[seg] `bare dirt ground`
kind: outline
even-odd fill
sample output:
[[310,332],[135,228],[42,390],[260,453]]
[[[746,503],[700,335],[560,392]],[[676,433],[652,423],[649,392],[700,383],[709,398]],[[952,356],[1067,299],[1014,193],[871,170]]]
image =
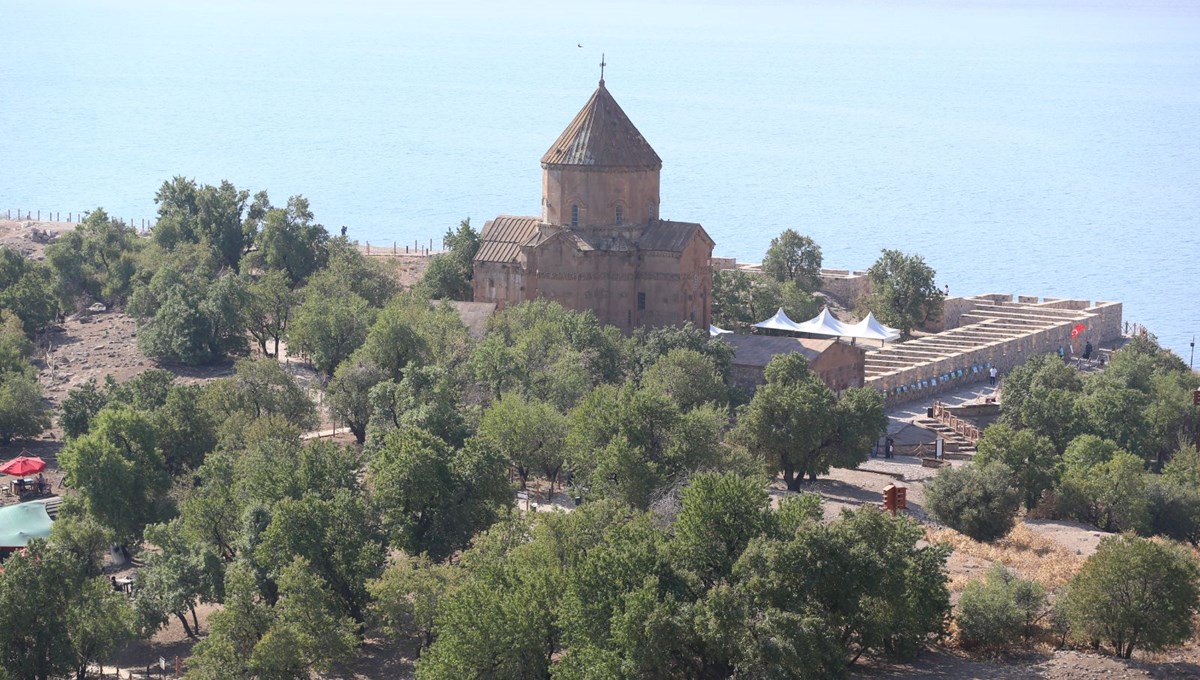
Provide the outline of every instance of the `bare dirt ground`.
[[39,260],[44,259],[44,248],[50,242],[36,234],[50,232],[55,235],[75,229],[76,223],[72,222],[66,222],[27,220],[16,220],[0,217],[0,247],[8,247],[32,259]]
[[181,383],[201,383],[232,374],[232,362],[203,367],[192,367],[161,364],[144,356],[137,348],[137,324],[133,318],[120,312],[83,313],[71,317],[48,335],[48,347],[41,362],[39,375],[47,397],[57,408],[70,390],[91,379],[102,385],[106,377],[111,375],[118,383],[122,383],[151,368],[161,368],[173,372]]

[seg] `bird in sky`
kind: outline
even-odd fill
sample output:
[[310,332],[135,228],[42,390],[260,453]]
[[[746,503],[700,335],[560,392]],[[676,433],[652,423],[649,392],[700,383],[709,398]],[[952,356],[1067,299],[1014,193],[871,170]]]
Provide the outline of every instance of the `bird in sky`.
[[577,47],[581,48],[584,46],[581,44],[577,44]]

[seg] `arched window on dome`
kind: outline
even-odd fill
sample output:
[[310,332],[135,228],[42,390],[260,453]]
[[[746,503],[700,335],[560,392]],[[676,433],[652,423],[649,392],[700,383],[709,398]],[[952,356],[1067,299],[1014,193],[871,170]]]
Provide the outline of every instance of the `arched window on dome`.
[[624,215],[623,206],[617,205],[615,208],[615,225],[622,225],[624,220]]
[[571,209],[571,227],[579,227],[579,208],[578,204],[572,204]]

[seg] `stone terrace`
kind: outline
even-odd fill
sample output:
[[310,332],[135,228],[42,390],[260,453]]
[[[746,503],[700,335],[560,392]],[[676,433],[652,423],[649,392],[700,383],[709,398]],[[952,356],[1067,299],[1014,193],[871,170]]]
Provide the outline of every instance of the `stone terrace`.
[[1042,300],[1027,296],[986,295],[969,298],[948,298],[943,319],[946,329],[938,333],[870,352],[866,359],[866,385],[884,392],[889,405],[926,397],[987,377],[987,366],[995,365],[1003,374],[1035,355],[1056,352],[1071,341],[1071,330],[1079,323],[1086,327],[1076,344],[1091,341],[1094,346],[1119,339],[1121,332],[1121,304],[1049,298]]

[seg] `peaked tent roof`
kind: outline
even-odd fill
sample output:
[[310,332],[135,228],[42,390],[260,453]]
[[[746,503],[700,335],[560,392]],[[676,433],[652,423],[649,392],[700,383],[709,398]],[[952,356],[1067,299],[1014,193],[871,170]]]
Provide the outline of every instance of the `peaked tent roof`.
[[887,341],[888,340],[895,340],[899,338],[900,334],[898,330],[884,325],[877,320],[872,313],[869,312],[866,318],[848,328],[853,331],[852,337]]
[[601,79],[598,87],[584,106],[541,159],[543,165],[574,165],[608,167],[643,167],[656,169],[661,168],[662,161],[610,94]]
[[49,536],[51,529],[52,521],[47,512],[45,503],[34,501],[0,508],[0,548],[17,548],[24,547],[30,539]]
[[816,335],[831,337],[848,337],[852,335],[851,329],[833,316],[827,307],[816,317],[796,325],[795,331]]
[[793,332],[801,330],[796,323],[788,317],[782,308],[779,308],[773,316],[765,321],[754,324],[752,327],[775,330],[791,331]]
[[716,337],[725,334],[732,333],[732,331],[722,329],[714,325],[710,325],[709,330],[710,337]]

